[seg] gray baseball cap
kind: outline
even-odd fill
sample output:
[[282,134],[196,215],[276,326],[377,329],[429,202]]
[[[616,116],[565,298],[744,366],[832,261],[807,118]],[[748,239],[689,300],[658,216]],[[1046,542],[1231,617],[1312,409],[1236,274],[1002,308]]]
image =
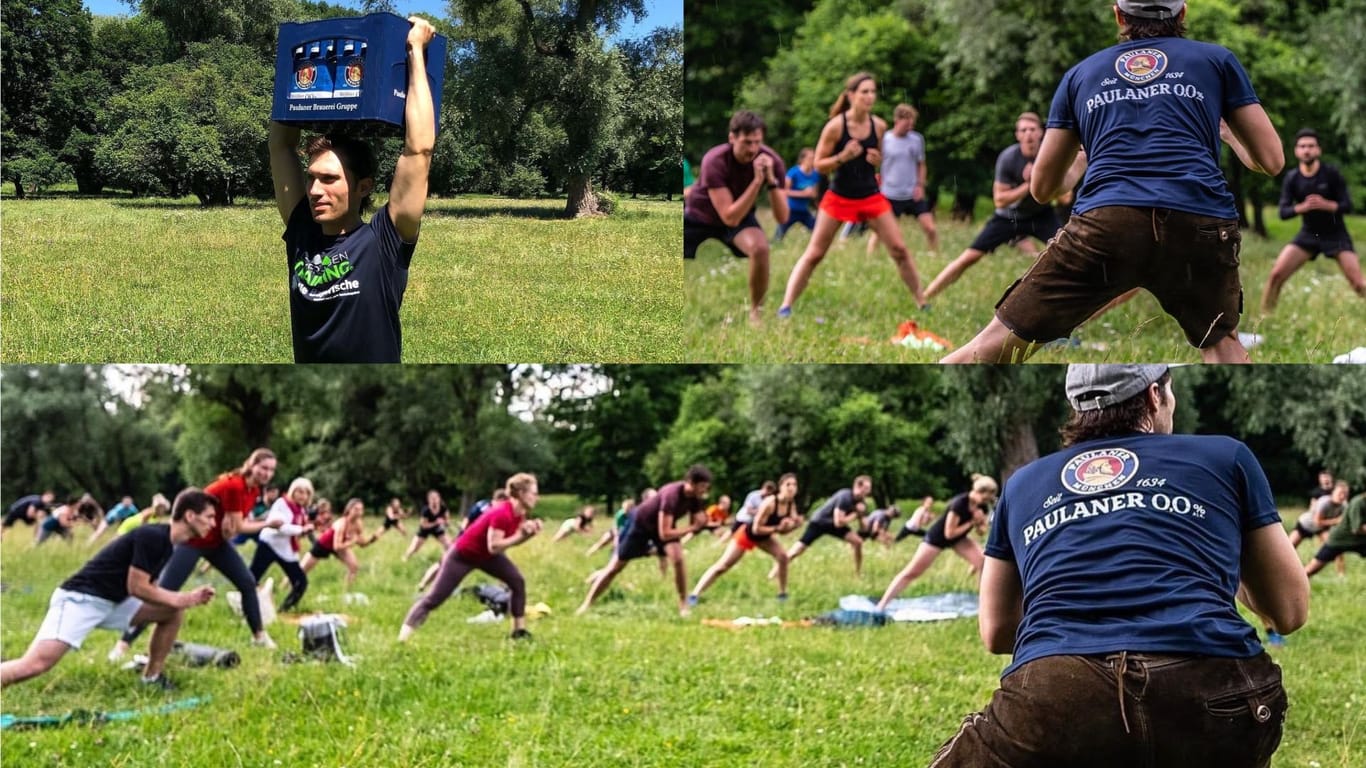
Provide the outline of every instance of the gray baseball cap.
[[1116,4],[1123,13],[1137,18],[1152,19],[1168,19],[1175,18],[1186,5],[1185,0],[1117,0]]
[[1074,410],[1081,412],[1099,410],[1121,403],[1137,395],[1162,377],[1169,369],[1169,365],[1155,364],[1073,364],[1068,367],[1065,387],[1067,396]]

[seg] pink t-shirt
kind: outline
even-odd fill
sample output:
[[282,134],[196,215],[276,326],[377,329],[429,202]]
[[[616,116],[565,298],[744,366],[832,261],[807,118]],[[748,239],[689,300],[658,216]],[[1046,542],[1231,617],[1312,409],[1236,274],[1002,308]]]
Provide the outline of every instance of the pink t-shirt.
[[465,529],[458,538],[455,546],[458,555],[465,560],[475,562],[486,560],[493,556],[488,547],[488,532],[491,527],[500,531],[507,537],[515,536],[524,518],[518,515],[510,500],[504,500],[494,504]]

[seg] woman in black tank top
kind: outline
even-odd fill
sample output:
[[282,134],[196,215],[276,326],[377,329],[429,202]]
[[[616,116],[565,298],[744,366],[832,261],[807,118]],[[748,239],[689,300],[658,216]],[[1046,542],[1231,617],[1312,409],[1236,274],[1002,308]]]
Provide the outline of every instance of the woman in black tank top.
[[704,573],[688,597],[689,604],[696,604],[699,595],[719,577],[741,560],[747,552],[753,549],[762,549],[776,561],[778,573],[779,600],[785,600],[787,595],[787,572],[788,558],[776,535],[793,531],[804,522],[796,507],[797,477],[789,472],[780,478],[777,494],[765,498],[761,506],[749,523],[735,530],[727,547],[720,559]]
[[913,581],[925,572],[945,549],[950,549],[968,562],[973,577],[980,577],[984,559],[982,548],[969,535],[974,528],[985,528],[991,506],[997,497],[998,487],[995,481],[988,476],[973,474],[971,490],[954,497],[947,503],[945,513],[934,522],[909,562],[891,581],[876,607],[881,611]]
[[791,273],[778,315],[786,318],[817,267],[824,258],[842,222],[867,223],[886,246],[902,280],[919,308],[924,306],[924,300],[918,273],[889,203],[878,190],[877,169],[881,162],[880,141],[887,128],[886,122],[871,112],[876,99],[876,83],[871,74],[860,72],[850,77],[830,112],[830,119],[823,128],[815,152],[816,170],[831,177],[830,188],[821,200],[815,228],[806,249]]

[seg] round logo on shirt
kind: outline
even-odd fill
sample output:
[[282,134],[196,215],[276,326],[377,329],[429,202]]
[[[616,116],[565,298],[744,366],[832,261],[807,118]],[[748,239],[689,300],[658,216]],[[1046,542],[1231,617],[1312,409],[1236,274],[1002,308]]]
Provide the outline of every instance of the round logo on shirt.
[[1072,458],[1065,466],[1061,474],[1061,481],[1066,488],[1076,493],[1093,494],[1112,490],[1123,486],[1134,477],[1139,465],[1137,456],[1129,450],[1121,448],[1105,448],[1082,453]]
[[1162,50],[1146,48],[1124,52],[1117,59],[1115,65],[1116,72],[1127,81],[1136,84],[1144,84],[1160,77],[1166,70],[1168,63],[1168,57]]

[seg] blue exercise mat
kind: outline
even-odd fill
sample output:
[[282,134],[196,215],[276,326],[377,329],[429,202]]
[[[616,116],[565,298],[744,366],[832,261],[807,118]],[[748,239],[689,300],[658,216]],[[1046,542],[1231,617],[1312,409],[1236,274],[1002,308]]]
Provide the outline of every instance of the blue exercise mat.
[[103,723],[127,721],[150,715],[164,714],[196,707],[202,703],[209,701],[209,697],[195,697],[158,706],[135,710],[102,711],[76,710],[60,715],[17,716],[10,714],[0,714],[0,730],[32,728],[53,728],[74,724]]
[[[976,616],[979,611],[978,593],[969,592],[955,592],[892,600],[887,607],[886,614],[891,621],[902,622],[924,622]],[[839,606],[842,610],[864,612],[876,612],[876,600],[860,595],[848,595],[840,599]]]

